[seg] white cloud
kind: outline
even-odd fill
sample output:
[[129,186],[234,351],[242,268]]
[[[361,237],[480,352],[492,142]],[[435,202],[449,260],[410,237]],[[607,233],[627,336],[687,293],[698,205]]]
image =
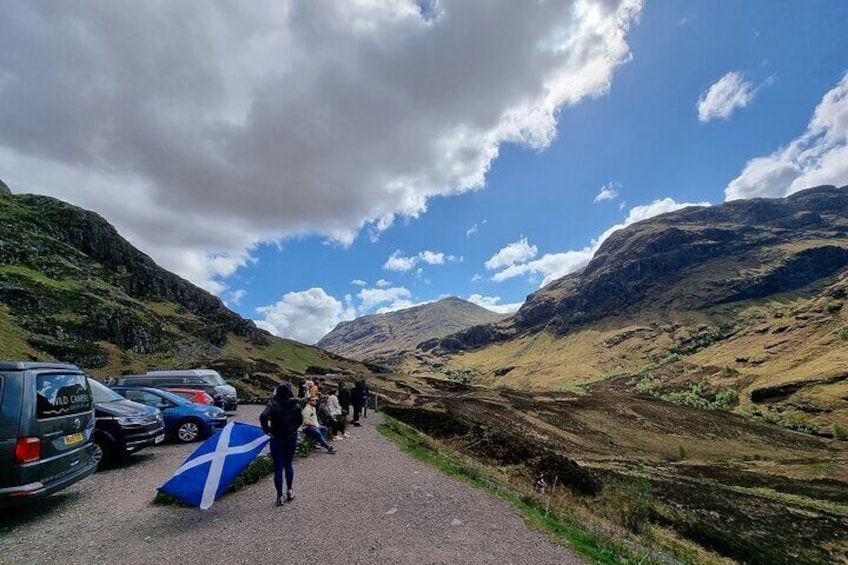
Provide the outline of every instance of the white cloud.
[[565,0],[529,3],[440,0],[434,10],[421,10],[416,0],[276,2],[223,0],[213,3],[160,2],[140,4],[129,10],[105,1],[81,10],[74,3],[40,4],[25,0],[8,0],[0,20],[3,54],[0,94],[0,171],[15,190],[49,194],[102,214],[132,242],[164,266],[215,292],[224,292],[226,278],[251,260],[250,251],[257,244],[312,233],[349,245],[363,228],[373,238],[399,217],[415,218],[426,211],[429,199],[480,189],[502,143],[518,143],[542,150],[555,139],[559,109],[609,90],[615,68],[631,59],[625,35],[641,11],[641,0]]
[[805,133],[774,153],[749,160],[740,175],[728,184],[724,191],[727,200],[761,197],[783,197],[803,189],[824,184],[840,186],[848,184],[848,72],[838,84],[826,94],[816,108]]
[[729,72],[715,83],[703,94],[699,98],[697,105],[699,122],[705,123],[716,118],[728,119],[736,109],[747,107],[755,96],[756,90],[750,82],[746,81],[739,72]]
[[418,261],[418,257],[404,257],[399,249],[393,253],[387,260],[383,266],[383,269],[392,271],[405,272],[414,268]]
[[361,314],[367,313],[371,311],[377,306],[388,303],[391,304],[408,301],[411,296],[411,292],[404,287],[393,287],[389,288],[383,288],[363,289],[357,295],[361,302],[358,309]]
[[444,253],[438,253],[430,251],[424,251],[419,254],[419,259],[424,262],[431,265],[441,265],[445,263],[445,257]]
[[466,238],[470,238],[470,237],[478,232],[478,225],[476,222],[472,227],[467,230],[466,231]]
[[239,305],[242,298],[246,295],[247,291],[242,289],[238,289],[227,293],[227,298],[226,302],[229,306],[231,304],[234,305]]
[[356,317],[356,311],[350,304],[349,295],[344,303],[327,294],[323,289],[315,287],[305,291],[287,293],[275,304],[257,308],[257,312],[264,317],[255,321],[257,325],[276,335],[308,344],[313,344],[330,331],[341,321],[350,320]]
[[494,312],[504,314],[510,314],[516,312],[523,303],[500,304],[501,298],[499,297],[491,297],[478,294],[473,294],[467,298],[468,301]]
[[620,183],[614,183],[610,182],[603,186],[601,188],[599,192],[594,199],[595,204],[596,203],[607,200],[613,200],[619,196]]
[[[426,263],[432,265],[443,265],[447,262],[461,262],[463,258],[450,255],[446,255],[441,252],[435,252],[427,250],[418,253],[417,255],[409,257],[404,256],[399,249],[391,255],[383,265],[383,269],[392,271],[405,272],[411,270],[420,262]],[[420,275],[422,270],[419,268],[417,274]]]
[[355,279],[351,281],[351,284],[355,286],[363,287],[367,286],[367,282],[363,280],[359,279]]
[[380,279],[374,284],[379,288],[383,288],[391,286],[391,282],[384,279]]
[[647,205],[638,206],[631,209],[623,223],[610,227],[583,249],[547,254],[536,260],[530,261],[517,261],[502,265],[503,269],[493,275],[492,280],[498,282],[520,276],[542,275],[543,279],[540,286],[544,286],[554,280],[581,269],[590,261],[601,245],[612,233],[637,222],[665,213],[691,206],[710,206],[708,202],[694,203],[678,203],[669,197],[661,200],[657,200]]
[[511,266],[517,263],[523,263],[536,256],[539,248],[529,245],[526,237],[509,244],[500,250],[488,260],[485,263],[485,267],[489,270],[495,270]]

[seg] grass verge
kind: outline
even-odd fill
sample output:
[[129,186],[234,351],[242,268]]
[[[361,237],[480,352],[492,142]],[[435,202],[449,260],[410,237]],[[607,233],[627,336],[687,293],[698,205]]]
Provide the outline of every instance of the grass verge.
[[498,479],[483,466],[466,460],[444,448],[427,436],[384,414],[384,422],[376,428],[406,453],[435,467],[447,475],[464,480],[509,502],[518,510],[529,527],[548,533],[554,540],[566,546],[595,563],[612,565],[638,563],[643,565],[666,564],[676,561],[665,556],[661,557],[629,540],[617,539],[606,533],[592,528],[577,516],[561,511],[553,511],[530,493],[522,493],[511,486]]

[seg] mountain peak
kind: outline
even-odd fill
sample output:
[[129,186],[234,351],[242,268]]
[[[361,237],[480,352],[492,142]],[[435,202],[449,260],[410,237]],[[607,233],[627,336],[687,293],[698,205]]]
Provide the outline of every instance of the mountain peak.
[[364,316],[351,321],[342,322],[318,342],[317,346],[337,354],[379,364],[396,365],[406,353],[414,351],[419,343],[440,338],[475,325],[498,321],[504,316],[457,297],[447,297],[437,301],[392,312]]

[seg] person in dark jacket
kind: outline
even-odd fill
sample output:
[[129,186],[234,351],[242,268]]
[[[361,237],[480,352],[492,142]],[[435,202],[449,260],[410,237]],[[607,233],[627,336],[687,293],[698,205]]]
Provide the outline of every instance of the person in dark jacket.
[[346,382],[339,382],[338,387],[338,400],[342,410],[343,415],[347,418],[350,414],[351,398],[351,394],[345,383]]
[[368,407],[370,402],[370,391],[365,381],[363,379],[362,384],[363,406],[362,413],[363,417],[367,418]]
[[351,392],[351,402],[353,406],[353,420],[352,425],[357,427],[361,426],[359,419],[362,411],[364,394],[363,389],[364,385],[363,381],[356,381]]
[[277,494],[276,505],[281,507],[283,492],[283,475],[284,471],[287,488],[286,500],[290,502],[294,499],[293,485],[294,475],[293,463],[297,447],[298,431],[303,422],[301,408],[297,400],[293,398],[291,390],[288,386],[280,385],[275,391],[275,397],[269,403],[260,416],[261,427],[265,433],[271,436],[270,449],[274,467],[274,482]]

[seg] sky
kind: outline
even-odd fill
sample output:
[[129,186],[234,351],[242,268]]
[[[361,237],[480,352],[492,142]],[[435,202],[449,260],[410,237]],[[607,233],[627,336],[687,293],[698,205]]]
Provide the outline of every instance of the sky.
[[783,196],[818,184],[848,185],[848,1],[584,0],[517,2],[513,0],[276,0],[142,3],[6,0],[0,26],[0,176],[14,192],[50,195],[101,214],[132,243],[164,267],[219,296],[233,310],[279,336],[313,344],[341,321],[457,296],[498,312],[512,312],[545,283],[582,268],[609,234],[636,221],[691,205],[714,205],[733,199]]

